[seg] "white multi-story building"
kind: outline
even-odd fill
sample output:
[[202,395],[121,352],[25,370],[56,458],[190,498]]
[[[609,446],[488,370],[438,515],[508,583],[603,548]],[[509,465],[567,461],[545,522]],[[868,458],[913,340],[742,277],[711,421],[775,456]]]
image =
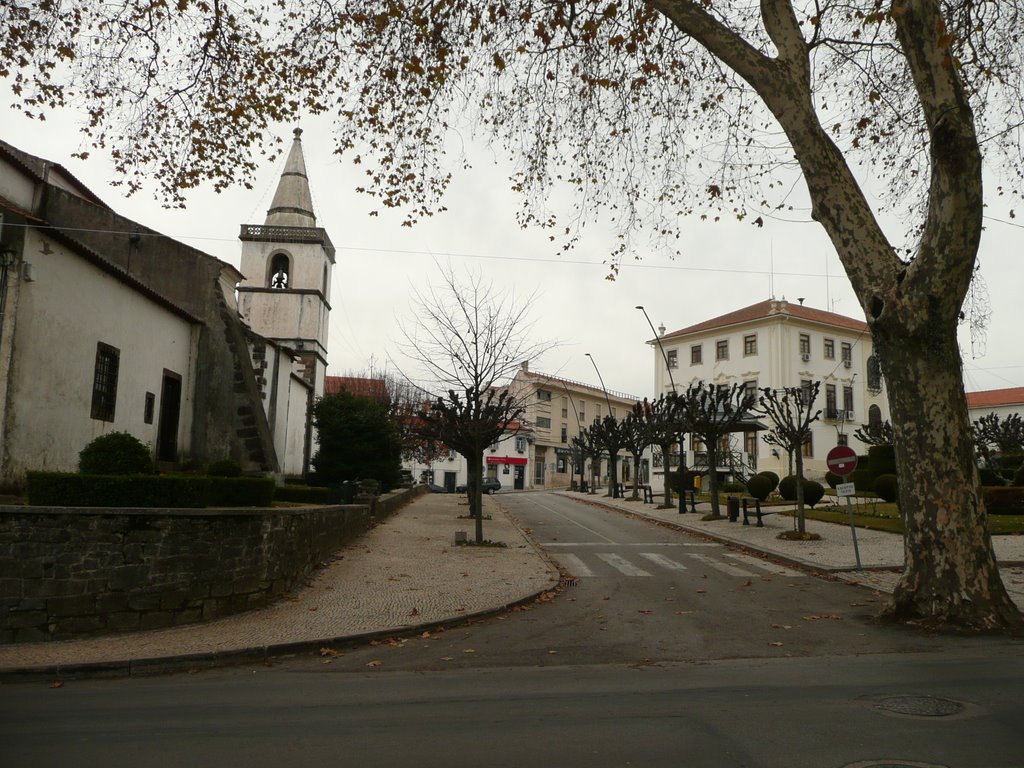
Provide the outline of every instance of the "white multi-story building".
[[[882,422],[889,419],[888,403],[877,358],[873,356],[870,330],[864,321],[783,300],[770,299],[667,334],[649,342],[654,358],[655,393],[660,394],[699,383],[728,384],[739,382],[751,390],[800,386],[817,380],[822,384],[814,407],[822,409],[822,418],[814,424],[811,440],[803,447],[805,472],[808,477],[823,476],[826,471],[825,456],[835,445],[849,445],[862,454],[867,448],[852,435],[861,424]],[[784,476],[790,472],[786,452],[765,443],[754,430],[734,434],[730,449],[741,456],[747,472],[769,470]],[[700,466],[704,447],[691,441],[687,446],[687,466]]]
[[972,422],[990,413],[996,413],[1001,419],[1016,413],[1024,416],[1024,387],[1012,387],[1001,389],[978,391],[966,393],[969,415]]
[[[621,421],[639,400],[636,396],[529,370],[528,363],[523,363],[513,380],[511,390],[525,408],[524,421],[530,428],[527,453],[533,471],[527,475],[529,488],[568,488],[580,471],[572,462],[571,441],[591,424],[609,414]],[[632,482],[632,470],[625,451],[620,451],[617,463],[617,482]],[[584,475],[587,480],[594,475],[603,486],[608,482],[609,461],[603,458],[592,473],[588,463]]]

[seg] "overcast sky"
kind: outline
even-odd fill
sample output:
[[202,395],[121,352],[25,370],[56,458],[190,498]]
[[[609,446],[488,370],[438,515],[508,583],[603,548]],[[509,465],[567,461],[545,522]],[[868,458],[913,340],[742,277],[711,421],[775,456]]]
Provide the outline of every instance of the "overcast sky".
[[[541,231],[521,230],[515,222],[516,199],[508,190],[506,175],[479,156],[473,171],[457,175],[447,199],[448,212],[406,229],[399,215],[370,216],[372,201],[353,191],[361,179],[348,163],[332,154],[332,143],[323,123],[304,124],[303,148],[319,225],[326,228],[338,252],[333,279],[328,372],[341,374],[406,365],[396,349],[400,322],[411,323],[410,288],[436,282],[437,264],[451,264],[457,274],[473,269],[521,298],[537,293],[532,313],[539,339],[560,339],[560,346],[533,364],[531,368],[598,386],[598,379],[587,353],[591,353],[608,389],[640,396],[652,394],[655,352],[644,343],[653,335],[637,305],[644,305],[655,327],[663,323],[669,332],[774,296],[864,319],[831,243],[805,210],[786,215],[791,221],[766,219],[763,229],[739,222],[685,222],[684,256],[674,260],[659,252],[637,252],[640,262],[626,261],[616,281],[605,280],[610,239],[598,226],[589,226],[585,244],[564,255]],[[262,167],[248,190],[240,188],[217,194],[206,187],[190,194],[186,210],[165,209],[148,189],[128,198],[110,183],[114,178],[108,158],[96,152],[85,163],[70,156],[81,144],[73,116],[58,114],[41,124],[7,112],[1,138],[26,151],[63,164],[117,212],[237,266],[240,254],[239,225],[263,223],[284,161]],[[966,326],[960,331],[967,391],[1024,385],[1024,299],[1024,227],[1001,212],[988,221],[979,254],[992,311],[985,347],[972,349]],[[291,127],[281,127],[281,137],[290,143]]]

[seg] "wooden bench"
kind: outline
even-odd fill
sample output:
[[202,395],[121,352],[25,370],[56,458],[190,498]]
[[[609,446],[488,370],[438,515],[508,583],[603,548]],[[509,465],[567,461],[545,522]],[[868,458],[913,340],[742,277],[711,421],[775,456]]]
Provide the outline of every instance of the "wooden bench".
[[743,525],[750,525],[749,518],[749,514],[753,514],[756,518],[756,527],[764,527],[763,521],[763,517],[775,513],[774,511],[770,512],[762,512],[759,499],[754,499],[755,508],[752,513],[748,513],[748,499],[744,498],[742,502]]

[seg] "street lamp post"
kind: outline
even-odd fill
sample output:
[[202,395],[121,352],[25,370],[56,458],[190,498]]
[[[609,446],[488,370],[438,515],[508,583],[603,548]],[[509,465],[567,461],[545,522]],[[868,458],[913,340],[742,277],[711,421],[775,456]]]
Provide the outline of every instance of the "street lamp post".
[[[655,329],[645,309],[641,304],[634,307],[642,311],[651,329],[662,355],[674,394],[678,395],[677,390],[667,356],[659,335]],[[685,491],[682,485],[682,479],[685,466],[684,434],[681,430],[678,436],[679,442],[680,463],[679,467],[681,482],[678,497],[678,510],[680,514],[685,513]],[[665,477],[665,484],[669,484],[670,467],[669,457],[663,457]]]
[[565,383],[563,381],[562,386],[572,407],[577,425],[577,439],[578,443],[577,447],[580,451],[580,486],[579,491],[583,491],[584,466],[585,458],[582,452],[582,445],[583,437],[582,426],[579,417],[579,413],[575,405],[573,397]]
[[[612,408],[609,395],[600,372],[593,357],[590,353],[584,353],[591,361],[599,378],[603,392],[605,396],[608,409],[608,418],[613,418],[612,413]],[[612,498],[617,498],[617,479],[612,472],[610,479],[612,493],[611,494]],[[613,467],[617,467],[617,464],[609,452],[609,464]]]

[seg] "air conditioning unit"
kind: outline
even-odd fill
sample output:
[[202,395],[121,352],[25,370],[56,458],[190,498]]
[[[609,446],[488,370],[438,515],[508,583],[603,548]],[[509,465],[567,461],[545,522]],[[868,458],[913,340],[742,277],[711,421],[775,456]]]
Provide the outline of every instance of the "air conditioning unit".
[[852,367],[852,362],[849,360],[844,360],[843,363],[844,367],[848,369]]
[[809,362],[810,358],[810,354],[808,353],[802,353],[801,356],[801,360],[804,362]]
[[854,421],[854,410],[846,410],[844,413],[844,417],[846,421]]

